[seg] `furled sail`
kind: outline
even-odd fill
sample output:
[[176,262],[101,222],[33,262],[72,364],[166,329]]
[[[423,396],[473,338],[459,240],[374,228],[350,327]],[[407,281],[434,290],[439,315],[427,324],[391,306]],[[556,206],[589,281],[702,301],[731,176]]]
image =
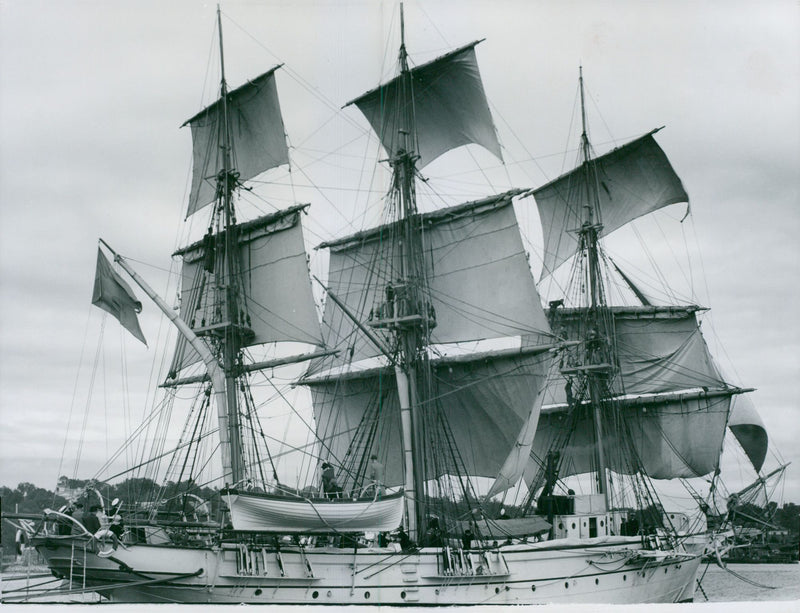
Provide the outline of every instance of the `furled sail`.
[[415,152],[420,156],[416,167],[422,168],[447,151],[471,143],[479,144],[502,160],[502,155],[479,72],[474,49],[479,40],[411,70],[411,96],[403,91],[402,75],[350,102],[361,110],[378,136],[384,149],[392,156],[404,147],[405,133],[410,128],[402,123],[409,110],[404,106],[410,104],[415,124]]
[[[528,419],[552,361],[552,354],[542,347],[524,350],[517,349],[438,359],[432,363],[438,394],[427,402],[439,403],[452,434],[453,443],[460,451],[468,474],[494,477],[506,458],[524,424]],[[327,453],[342,463],[352,447],[355,434],[365,420],[375,419],[375,445],[386,457],[398,459],[386,465],[385,482],[391,486],[403,484],[402,448],[399,404],[394,372],[389,368],[348,373],[344,375],[310,378],[302,381],[311,388],[317,435]],[[433,467],[427,466],[426,478],[434,478]]]
[[[688,202],[688,196],[665,154],[654,139],[652,132],[593,160],[597,173],[597,191],[600,219],[594,220],[602,225],[598,235],[604,236],[641,216],[673,203]],[[580,167],[533,191],[539,211],[544,235],[544,249],[542,278],[553,273],[555,269],[578,251],[577,231],[584,219],[584,208],[588,203],[584,168]]]
[[768,436],[765,426],[752,401],[748,396],[737,396],[734,400],[728,426],[745,452],[756,472],[760,471],[765,460],[768,444]]
[[[238,238],[239,285],[245,296],[245,317],[250,317],[248,326],[253,333],[246,346],[278,341],[293,341],[321,345],[322,339],[311,289],[300,214],[305,205],[298,205],[280,212],[264,216],[236,226],[235,233]],[[225,235],[224,231],[175,252],[183,258],[181,293],[181,317],[197,332],[212,332],[215,326],[222,323],[220,305],[216,304],[219,269],[213,265],[213,254],[216,245],[224,244]],[[179,339],[171,371],[175,373],[198,360],[197,354]]]
[[[244,85],[227,93],[227,108],[232,149],[231,154],[234,168],[241,182],[250,179],[265,171],[289,162],[288,150],[274,75],[276,67]],[[223,168],[223,117],[222,100],[218,100],[184,123],[191,126],[193,145],[193,169],[192,184],[186,217],[212,202],[217,195],[217,175]]]
[[[512,204],[512,198],[519,191],[511,191],[497,196],[421,215],[417,217],[423,241],[431,303],[435,312],[436,324],[431,336],[431,343],[447,343],[514,336],[550,331],[529,267]],[[331,248],[328,287],[361,321],[367,323],[371,313],[376,318],[384,300],[385,287],[401,276],[401,255],[391,238],[398,230],[398,224],[389,224],[320,246]],[[377,350],[333,301],[327,301],[323,318],[327,346],[341,347],[340,360],[355,362],[378,354]]]

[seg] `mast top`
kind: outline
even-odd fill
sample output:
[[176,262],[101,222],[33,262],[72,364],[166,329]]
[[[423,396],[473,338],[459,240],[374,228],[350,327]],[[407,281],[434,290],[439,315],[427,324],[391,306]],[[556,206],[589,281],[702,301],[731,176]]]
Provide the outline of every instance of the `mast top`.
[[402,2],[400,4],[400,16],[401,38],[401,43],[400,47],[401,51],[401,54],[403,54],[405,50],[405,36],[404,31],[405,33],[404,24],[404,6]]

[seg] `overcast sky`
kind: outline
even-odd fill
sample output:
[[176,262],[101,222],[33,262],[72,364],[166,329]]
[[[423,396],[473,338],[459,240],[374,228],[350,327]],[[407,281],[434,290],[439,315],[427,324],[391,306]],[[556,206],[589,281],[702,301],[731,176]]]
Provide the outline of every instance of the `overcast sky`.
[[[555,177],[574,160],[578,131],[575,111],[578,65],[584,66],[592,140],[598,153],[664,124],[657,137],[690,194],[692,215],[683,225],[684,204],[663,211],[654,227],[640,227],[650,252],[680,295],[714,309],[702,326],[731,382],[759,389],[752,396],[782,457],[793,462],[787,481],[786,499],[800,501],[800,411],[797,388],[800,378],[800,247],[800,93],[800,10],[795,0],[733,2],[538,2],[520,1],[406,2],[407,47],[415,64],[479,38],[478,60],[504,152],[505,166],[478,147],[447,155],[424,169],[431,182],[420,189],[423,209],[477,197],[512,186],[534,187]],[[166,329],[149,303],[141,320],[149,349],[121,334],[115,321],[105,322],[105,340],[118,349],[97,351],[103,316],[89,305],[99,236],[136,261],[137,269],[175,301],[169,254],[204,226],[178,231],[186,206],[191,156],[190,133],[178,127],[213,98],[219,79],[213,3],[2,0],[0,14],[0,485],[29,481],[52,488],[59,473],[72,475],[81,429],[87,433],[77,476],[92,474],[152,399],[155,376],[150,369]],[[394,2],[224,2],[223,9],[227,77],[233,87],[282,62],[277,82],[293,159],[291,176],[284,167],[264,176],[273,186],[257,185],[243,216],[274,210],[295,201],[312,203],[306,231],[309,245],[378,220],[387,172],[372,170],[379,148],[355,108],[339,108],[393,73],[399,39],[398,8]],[[535,269],[541,240],[534,203],[517,206]],[[618,239],[613,254],[643,271],[648,261]],[[119,343],[123,343],[129,395],[106,373],[120,365]],[[99,363],[89,419],[82,425],[94,359]],[[753,476],[733,468],[732,486]],[[312,253],[314,271],[324,272],[324,259]],[[61,455],[69,422],[67,452]]]

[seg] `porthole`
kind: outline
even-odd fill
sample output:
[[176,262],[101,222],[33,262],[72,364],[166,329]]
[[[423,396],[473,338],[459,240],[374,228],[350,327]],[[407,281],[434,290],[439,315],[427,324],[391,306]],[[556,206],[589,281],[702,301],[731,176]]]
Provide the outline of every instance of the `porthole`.
[[599,583],[599,579],[597,578],[595,578],[595,584],[598,585]]
[[367,590],[364,594],[365,599],[369,599],[370,597],[370,592],[368,591]]
[[604,522],[602,519],[600,522],[600,526],[602,527],[604,526]]
[[330,598],[332,595],[332,591],[328,590],[330,591],[327,591],[326,596]]
[[565,589],[568,589],[569,587],[569,582],[565,582],[564,587],[565,585]]
[[535,592],[536,591],[536,587],[537,586],[533,585],[531,587],[532,592]]
[[500,590],[500,588],[498,587],[495,588],[495,593],[498,594],[499,594]]
[[563,523],[559,523],[559,530],[563,530]]
[[403,590],[400,594],[401,599],[405,599],[406,597],[406,592],[404,591]]
[[255,593],[256,596],[258,596],[262,594],[262,590],[260,589],[256,589],[254,593]]
[[627,579],[626,575],[623,575],[623,581],[626,581]]
[[506,585],[507,586],[504,586],[505,591],[510,591],[510,587]]
[[664,569],[665,573],[666,575],[668,571],[668,568],[666,568]]
[[575,529],[576,527],[576,525],[574,521],[571,525],[572,529]]
[[314,591],[312,594],[312,598],[315,599],[317,599],[319,595],[319,593],[318,591]]

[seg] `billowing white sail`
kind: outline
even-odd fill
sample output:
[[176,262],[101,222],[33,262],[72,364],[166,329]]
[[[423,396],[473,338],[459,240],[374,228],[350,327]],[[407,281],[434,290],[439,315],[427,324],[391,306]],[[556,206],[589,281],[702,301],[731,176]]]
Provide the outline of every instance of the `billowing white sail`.
[[[732,396],[731,392],[672,394],[664,394],[650,398],[621,400],[619,429],[604,428],[603,444],[608,468],[621,474],[631,474],[643,470],[650,478],[661,479],[699,477],[714,472],[717,468]],[[560,477],[596,471],[596,443],[594,422],[587,411],[579,418],[571,418],[563,408],[542,410],[533,446],[533,456],[539,460],[530,464],[525,478],[532,478],[549,449],[569,431],[571,437],[565,446],[559,446],[564,463],[558,472]],[[638,458],[638,465],[633,463],[633,458]]]
[[[612,307],[619,373],[616,386],[621,394],[649,394],[699,388],[719,389],[727,387],[712,359],[698,325],[695,314],[700,308],[696,306],[678,307]],[[567,340],[579,340],[587,334],[581,327],[581,310],[562,309],[559,328],[553,332]],[[566,404],[565,378],[558,373],[549,381],[544,406]]]
[[[435,312],[436,324],[431,336],[431,343],[448,343],[550,332],[529,267],[512,204],[512,197],[519,191],[513,191],[483,200],[424,214],[418,218],[424,249],[431,303]],[[389,224],[338,241],[322,244],[331,250],[328,285],[332,293],[362,322],[368,323],[371,311],[374,318],[378,317],[387,284],[396,282],[401,273],[400,254],[392,238],[399,228],[398,224]],[[329,300],[326,304],[323,320],[327,344],[342,349],[339,360],[353,362],[377,355],[378,351],[334,302]]]
[[[688,202],[688,196],[665,154],[654,139],[652,132],[591,161],[597,171],[597,191],[600,218],[593,221],[603,224],[599,236],[607,235],[636,218],[673,203]],[[533,191],[539,211],[544,235],[544,248],[542,278],[549,274],[578,251],[577,230],[584,221],[584,207],[589,205],[585,170],[582,166]]]
[[[604,428],[604,448],[611,470],[627,473],[636,472],[629,458],[638,457],[649,476],[655,478],[695,477],[713,472],[717,467],[732,397],[743,390],[727,385],[717,370],[696,320],[697,306],[641,306],[637,307],[610,307],[619,370],[611,386],[624,421],[616,429]],[[567,384],[567,378],[580,372],[581,365],[566,358],[560,372],[550,377],[545,394],[544,407],[533,445],[534,456],[542,457],[556,440],[566,441],[564,432],[572,432],[571,437],[562,451],[562,457],[569,457],[569,464],[561,472],[561,476],[591,471],[596,465],[596,446],[594,424],[586,410],[578,417],[567,417],[568,395],[577,395],[580,390]],[[583,309],[560,309],[554,333],[568,340],[578,340],[587,336]],[[624,447],[620,428],[627,428],[635,453]]]
[[756,472],[760,471],[765,460],[768,444],[768,436],[765,426],[752,401],[748,396],[737,396],[734,400],[728,425],[730,429],[745,452]]
[[[432,363],[433,375],[437,388],[436,395],[427,402],[440,404],[444,421],[448,424],[452,437],[450,443],[439,441],[438,445],[452,444],[460,453],[468,474],[495,477],[524,424],[529,420],[533,402],[543,383],[552,361],[552,354],[540,348],[525,350],[511,350],[441,359]],[[311,388],[317,435],[330,457],[343,461],[354,443],[357,431],[368,425],[375,430],[375,448],[398,461],[387,463],[385,481],[389,485],[403,484],[401,445],[400,413],[395,378],[391,369],[373,369],[369,371],[303,381]],[[427,466],[427,478],[439,477],[434,466]],[[439,466],[440,473],[456,467]],[[427,415],[435,415],[436,411],[426,410]]]
[[535,397],[531,411],[521,430],[515,443],[499,471],[497,477],[485,497],[490,498],[515,486],[523,475],[528,464],[534,441],[546,388],[543,387]]
[[[299,205],[237,226],[234,231],[238,238],[239,284],[246,296],[241,324],[252,331],[252,336],[246,340],[246,346],[275,341],[293,341],[322,345],[321,334],[310,283],[300,215],[303,206]],[[224,244],[225,232],[212,236],[210,246],[205,239],[175,253],[183,258],[181,293],[181,317],[196,331],[211,333],[224,316],[214,301],[215,292],[210,291],[219,281],[220,267],[207,259],[208,248],[215,250],[218,242]],[[198,356],[183,341],[179,340],[171,371],[176,372],[197,360]]]
[[[232,149],[232,170],[238,173],[238,179],[244,181],[252,178],[265,171],[289,162],[288,151],[274,76],[275,68],[242,86],[229,92],[227,96],[227,108]],[[191,126],[193,145],[193,169],[192,184],[186,217],[212,202],[217,196],[217,175],[223,168],[223,121],[222,100],[209,106],[184,123]]]
[[408,137],[414,139],[413,149],[419,156],[416,168],[422,168],[447,151],[471,143],[479,144],[502,160],[500,147],[492,120],[475,56],[477,41],[411,70],[411,92],[404,92],[404,79],[400,76],[350,102],[358,107],[370,123],[388,154],[393,157],[402,147],[411,152],[412,146],[405,146],[406,132],[411,128],[403,123],[410,110],[415,126],[415,132]]

